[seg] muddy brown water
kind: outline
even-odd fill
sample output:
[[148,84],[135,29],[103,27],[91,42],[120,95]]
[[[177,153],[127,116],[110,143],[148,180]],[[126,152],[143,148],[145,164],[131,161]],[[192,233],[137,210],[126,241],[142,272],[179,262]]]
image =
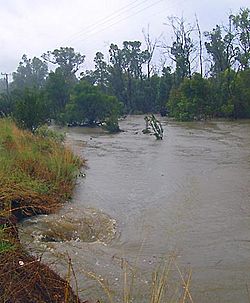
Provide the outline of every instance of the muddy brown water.
[[[84,172],[87,176],[78,180],[73,201],[66,205],[59,213],[52,216],[43,216],[26,221],[22,227],[22,239],[35,253],[43,251],[43,261],[51,263],[61,275],[66,274],[64,256],[68,254],[72,259],[78,280],[78,288],[82,297],[106,297],[100,288],[97,292],[96,283],[89,280],[92,273],[101,279],[108,279],[110,287],[118,292],[122,282],[122,271],[119,261],[123,257],[146,275],[140,277],[141,286],[137,293],[144,293],[149,284],[147,278],[164,256],[174,253],[181,268],[192,268],[191,292],[194,302],[249,302],[248,289],[250,286],[250,121],[216,121],[185,123],[179,123],[162,119],[164,130],[164,139],[158,142],[153,136],[141,134],[144,127],[144,116],[131,116],[120,122],[120,127],[125,131],[114,135],[106,134],[99,129],[73,128],[67,129],[67,140],[74,150],[86,158],[88,167]],[[71,240],[55,239],[46,238],[46,232],[54,222],[60,225],[60,230],[74,235]],[[146,301],[135,299],[134,303]]]

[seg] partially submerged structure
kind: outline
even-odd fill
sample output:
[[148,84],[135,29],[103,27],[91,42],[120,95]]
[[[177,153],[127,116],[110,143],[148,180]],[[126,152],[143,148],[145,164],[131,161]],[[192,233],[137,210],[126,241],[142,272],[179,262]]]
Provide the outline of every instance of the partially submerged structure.
[[155,136],[157,140],[162,140],[163,138],[163,128],[159,120],[157,120],[155,116],[153,114],[149,116],[145,116],[145,118],[144,119],[146,123],[146,127],[145,128],[142,132],[145,134],[150,133],[152,132],[154,136]]

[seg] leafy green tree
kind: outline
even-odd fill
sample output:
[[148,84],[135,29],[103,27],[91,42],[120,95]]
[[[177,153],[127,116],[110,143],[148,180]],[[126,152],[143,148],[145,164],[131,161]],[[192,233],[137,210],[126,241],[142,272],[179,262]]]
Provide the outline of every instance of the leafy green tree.
[[39,89],[43,87],[45,83],[45,80],[48,74],[48,67],[46,63],[35,57],[32,59],[30,59],[25,55],[22,56],[22,61],[20,62],[16,72],[13,73],[13,81],[11,85],[12,88],[17,89],[32,88]]
[[237,60],[239,61],[242,68],[245,69],[250,67],[250,9],[248,8],[244,8],[246,9],[241,9],[239,13],[235,15],[231,15],[230,18],[232,21],[235,28],[236,34],[237,56]]
[[109,51],[110,62],[109,71],[110,72],[109,77],[109,84],[111,89],[111,93],[117,97],[125,106],[125,110],[128,111],[130,110],[128,103],[125,84],[125,78],[123,72],[122,62],[123,58],[121,49],[119,49],[117,45],[112,43],[110,46]]
[[212,77],[210,80],[212,86],[212,90],[211,94],[213,95],[214,105],[213,107],[215,116],[224,116],[228,117],[232,114],[230,114],[230,110],[233,112],[232,108],[233,92],[234,87],[235,83],[236,72],[233,70],[229,68],[224,71],[219,73],[216,77]]
[[2,93],[6,92],[6,83],[4,79],[0,79],[0,93]]
[[67,103],[69,102],[70,92],[74,86],[77,82],[76,73],[80,68],[84,61],[85,56],[78,53],[74,51],[74,48],[70,47],[61,47],[53,51],[49,51],[42,55],[43,59],[49,62],[58,66],[55,71],[50,73],[46,83],[46,91],[48,99],[51,103],[51,109],[53,113],[53,117],[57,118],[59,113],[63,111]]
[[114,94],[125,104],[125,109],[127,112],[132,111],[136,109],[136,104],[135,100],[138,96],[135,87],[138,79],[143,80],[143,76],[142,67],[148,60],[150,56],[149,52],[147,50],[141,51],[141,41],[123,41],[123,48],[119,49],[117,45],[111,44],[109,51],[111,64],[110,69],[110,82],[113,89]]
[[114,96],[110,96],[105,94],[101,92],[99,88],[91,85],[85,81],[80,81],[74,88],[69,104],[67,104],[66,109],[65,115],[67,123],[88,123],[89,125],[93,125],[99,122],[102,122],[111,117],[117,117],[120,109],[120,105],[118,101]]
[[234,79],[234,84],[232,87],[232,96],[231,100],[229,100],[233,107],[232,114],[233,118],[250,118],[250,85],[249,87],[250,79],[250,68],[248,68],[244,70],[237,73]]
[[196,119],[205,119],[211,116],[213,111],[211,91],[209,80],[202,78],[200,74],[196,73],[190,79],[186,78],[181,84],[180,86],[172,91],[168,104],[172,115],[177,119],[182,121],[186,121]]
[[45,88],[45,92],[48,100],[50,104],[50,110],[53,117],[56,118],[58,114],[64,110],[66,105],[69,101],[70,95],[70,91],[72,87],[72,84],[67,81],[61,69],[56,69],[55,72],[50,72],[46,82]]
[[186,24],[184,18],[172,17],[168,17],[171,24],[174,36],[174,40],[171,46],[165,45],[164,47],[167,51],[170,58],[175,64],[175,68],[174,79],[175,85],[178,86],[182,82],[185,77],[191,77],[191,67],[192,55],[195,51],[195,44],[191,36],[191,35],[194,30],[190,24]]
[[101,52],[97,52],[94,59],[95,66],[95,70],[85,70],[87,71],[81,73],[82,78],[80,79],[86,81],[92,85],[97,85],[100,89],[102,92],[107,93],[109,89],[109,74],[110,76],[109,70],[109,66],[105,60],[104,61],[104,56]]
[[20,91],[15,91],[12,97],[15,101],[14,106],[13,116],[20,126],[28,129],[33,131],[39,126],[47,121],[49,117],[49,108],[47,104],[43,94],[40,90],[34,89],[25,88],[24,90]]
[[11,99],[7,94],[3,93],[1,93],[0,96],[0,117],[3,116],[5,116],[10,115],[13,110],[13,103]]
[[169,67],[164,67],[162,72],[162,76],[160,78],[159,83],[157,89],[157,97],[156,101],[157,105],[157,111],[159,111],[163,116],[166,115],[167,111],[166,104],[169,98],[170,94],[173,84],[173,76],[171,72],[171,68]]
[[235,50],[233,42],[234,36],[230,30],[223,36],[222,30],[221,26],[217,25],[211,32],[205,32],[205,36],[206,36],[209,42],[205,42],[205,46],[208,53],[212,58],[211,67],[211,73],[214,77],[218,76],[222,71],[223,73],[226,69],[230,69],[233,65],[235,61]]
[[149,78],[134,80],[134,88],[136,93],[134,95],[134,112],[137,113],[153,113],[157,111],[157,104],[156,106],[157,95],[158,91],[157,90],[160,79],[158,75],[155,74]]
[[55,51],[48,51],[42,55],[42,58],[48,62],[59,66],[59,68],[67,81],[70,82],[75,82],[76,78],[75,74],[80,68],[84,61],[85,57],[85,56],[78,53],[74,51],[74,48],[70,47],[61,47],[58,49],[53,50]]
[[81,80],[85,81],[92,85],[95,85],[97,81],[96,75],[94,70],[87,70],[81,73]]
[[141,79],[142,77],[142,65],[146,63],[150,57],[150,54],[148,50],[141,51],[140,46],[141,48],[141,42],[139,41],[124,41],[123,44],[122,54],[123,58],[122,65],[124,70],[129,76],[134,78],[137,79]]
[[109,74],[108,65],[105,61],[104,59],[104,55],[100,52],[97,52],[95,58],[94,57],[95,67],[94,74],[95,80],[95,84],[97,84],[100,88],[102,92],[107,92],[108,88],[108,84]]

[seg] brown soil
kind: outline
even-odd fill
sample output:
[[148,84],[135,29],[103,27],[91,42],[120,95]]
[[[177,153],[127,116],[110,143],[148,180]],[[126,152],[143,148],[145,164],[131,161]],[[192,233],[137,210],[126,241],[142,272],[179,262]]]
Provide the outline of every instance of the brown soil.
[[0,224],[5,227],[6,238],[15,247],[7,252],[0,253],[0,302],[7,303],[80,303],[79,298],[74,293],[68,282],[63,279],[46,265],[42,264],[39,259],[29,255],[20,245],[18,237],[18,233],[15,222],[16,218],[13,216],[8,219],[0,218]]

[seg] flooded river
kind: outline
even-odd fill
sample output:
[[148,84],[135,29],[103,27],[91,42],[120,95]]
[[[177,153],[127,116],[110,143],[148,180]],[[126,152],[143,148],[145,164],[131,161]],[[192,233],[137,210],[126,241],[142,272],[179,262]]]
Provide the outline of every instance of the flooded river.
[[[66,205],[58,214],[36,218],[25,222],[22,228],[22,237],[33,251],[49,251],[43,254],[43,260],[51,264],[61,273],[65,275],[65,263],[63,259],[66,253],[71,257],[78,280],[78,287],[82,298],[105,296],[103,291],[92,287],[96,282],[90,282],[92,276],[108,279],[111,289],[117,289],[121,286],[122,271],[119,259],[124,258],[141,272],[139,292],[144,293],[148,283],[147,277],[164,257],[174,253],[180,268],[192,269],[191,293],[194,302],[233,302],[249,302],[248,289],[250,286],[250,121],[225,122],[221,121],[184,123],[179,123],[162,119],[164,130],[164,139],[157,141],[154,136],[141,134],[145,126],[143,116],[131,116],[120,122],[120,127],[125,131],[114,135],[106,134],[99,129],[73,128],[67,129],[67,141],[75,151],[87,159],[86,177],[79,178],[73,201]],[[69,239],[51,239],[51,235],[40,233],[54,222],[61,223],[61,228],[76,234]],[[76,231],[72,226],[74,223],[79,227]]]

